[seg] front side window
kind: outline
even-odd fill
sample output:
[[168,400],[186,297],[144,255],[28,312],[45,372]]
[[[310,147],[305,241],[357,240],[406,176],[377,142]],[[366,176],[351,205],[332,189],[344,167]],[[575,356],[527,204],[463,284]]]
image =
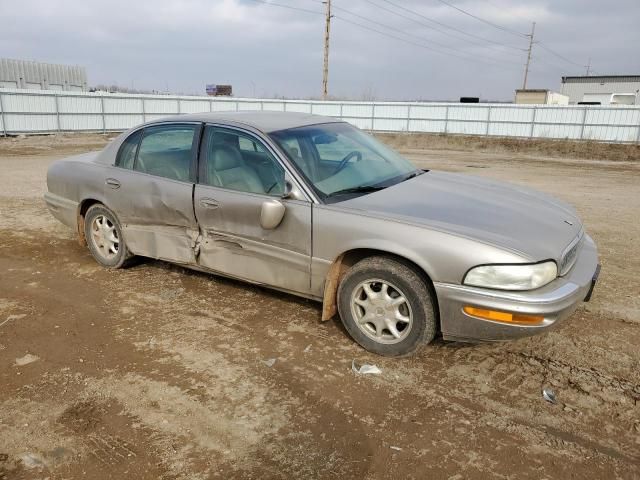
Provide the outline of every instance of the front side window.
[[191,168],[193,147],[197,129],[196,125],[159,125],[145,128],[134,165],[134,169],[141,172],[181,181],[189,181]]
[[379,142],[373,137],[346,123],[328,123],[284,130],[275,132],[270,135],[313,186],[317,194],[328,204],[387,187],[421,173],[413,164]]
[[202,156],[200,176],[200,183],[207,185],[245,192],[278,196],[284,192],[285,175],[283,168],[258,139],[238,131],[216,127],[207,126],[205,130],[202,149]]

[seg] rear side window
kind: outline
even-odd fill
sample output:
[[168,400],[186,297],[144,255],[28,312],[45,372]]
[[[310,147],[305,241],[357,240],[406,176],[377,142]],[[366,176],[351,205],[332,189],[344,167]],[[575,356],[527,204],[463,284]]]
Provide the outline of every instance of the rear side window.
[[142,134],[142,130],[138,130],[132,134],[124,141],[119,150],[116,161],[116,165],[122,167],[122,168],[133,169],[136,154],[138,145]]
[[194,139],[197,127],[193,125],[170,125],[149,127],[144,130],[144,135],[141,141],[134,167],[137,171],[181,181],[188,181],[190,177]]

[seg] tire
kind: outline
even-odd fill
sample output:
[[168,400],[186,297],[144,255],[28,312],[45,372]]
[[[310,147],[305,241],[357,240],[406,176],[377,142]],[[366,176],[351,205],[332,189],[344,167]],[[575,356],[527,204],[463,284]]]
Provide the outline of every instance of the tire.
[[434,296],[422,276],[412,267],[396,259],[381,256],[366,258],[354,265],[346,274],[339,285],[338,294],[338,308],[341,320],[346,330],[355,341],[367,350],[381,355],[393,357],[410,355],[434,339],[437,329]]
[[108,268],[122,268],[131,256],[127,248],[123,238],[121,226],[115,214],[102,204],[95,204],[88,209],[85,215],[84,226],[84,230],[85,236],[89,250],[96,261],[101,265]]

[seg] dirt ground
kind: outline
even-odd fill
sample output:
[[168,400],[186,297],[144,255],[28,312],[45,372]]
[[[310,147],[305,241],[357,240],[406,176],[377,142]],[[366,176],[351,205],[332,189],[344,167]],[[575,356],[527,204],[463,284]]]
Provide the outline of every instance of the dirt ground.
[[[454,479],[473,478],[640,478],[640,202],[640,162],[556,157],[507,152],[488,153],[469,145],[452,149],[431,148],[428,140],[405,146],[403,152],[420,167],[461,172],[523,184],[542,190],[574,203],[599,247],[603,271],[592,301],[584,305],[557,330],[540,336],[502,344],[467,345],[437,341],[412,359],[386,359],[367,353],[350,340],[337,320],[321,324],[319,304],[147,259],[123,270],[109,271],[98,266],[69,230],[49,216],[42,199],[47,166],[57,158],[103,146],[106,140],[98,134],[0,140],[0,473],[0,479],[88,479],[325,478]],[[358,376],[351,371],[352,361],[380,366],[382,375]],[[541,389],[554,388],[558,403],[544,402]]]

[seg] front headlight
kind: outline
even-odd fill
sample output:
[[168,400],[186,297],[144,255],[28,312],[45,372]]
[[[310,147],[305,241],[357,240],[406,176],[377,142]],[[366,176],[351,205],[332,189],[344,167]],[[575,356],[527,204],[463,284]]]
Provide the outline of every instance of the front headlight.
[[557,276],[557,264],[553,261],[546,261],[546,262],[535,264],[511,265],[492,265],[480,266],[470,269],[462,282],[466,285],[488,288],[508,290],[532,290],[543,286],[554,280]]

